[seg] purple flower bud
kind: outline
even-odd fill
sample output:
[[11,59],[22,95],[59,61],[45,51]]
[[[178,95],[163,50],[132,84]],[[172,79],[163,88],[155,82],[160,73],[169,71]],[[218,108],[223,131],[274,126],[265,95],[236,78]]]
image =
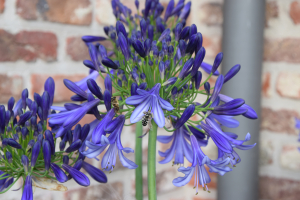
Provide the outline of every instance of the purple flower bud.
[[28,97],[28,89],[24,89],[22,92],[22,96],[21,94],[22,100],[22,108],[25,109],[26,109],[26,100]]
[[161,42],[166,36],[170,34],[170,29],[168,28],[169,29],[165,29],[162,33],[158,40],[158,42]]
[[216,69],[217,70],[221,63],[223,58],[223,53],[221,52],[219,53],[218,53],[214,61],[214,63],[212,69],[212,73],[215,73]]
[[151,8],[151,5],[152,1],[146,1],[145,3],[144,16],[146,19],[148,16],[149,12]]
[[81,141],[85,141],[86,138],[90,130],[90,125],[89,124],[85,124],[82,128],[80,136]]
[[138,88],[144,90],[147,88],[147,83],[145,82],[143,83],[141,83]]
[[[26,113],[20,115],[20,118],[17,124],[18,125],[22,125],[28,120],[29,120],[32,115],[32,112],[31,111],[27,111]],[[4,121],[5,123],[5,118]]]
[[189,44],[188,42],[186,49],[186,53],[192,55],[195,50],[197,46],[197,44],[199,40],[199,36],[198,34],[194,34],[194,36],[193,34],[189,40]]
[[82,159],[78,159],[73,166],[73,168],[79,171],[81,169],[83,162],[83,160]]
[[168,57],[171,59],[174,55],[174,47],[172,45],[168,47]]
[[79,124],[78,123],[75,127],[74,131],[73,132],[73,142],[79,139],[81,132],[81,125]]
[[119,34],[118,32],[118,40],[120,48],[126,60],[129,60],[130,58],[130,50],[128,46],[127,41],[124,35],[122,35],[124,34],[120,32]]
[[195,88],[198,90],[200,88],[201,78],[202,80],[202,75],[201,71],[197,71],[197,74],[193,77],[195,77]]
[[9,161],[7,162],[11,164],[12,162],[12,154],[8,151],[7,150],[5,154],[6,160]]
[[178,41],[179,41],[180,37],[180,35],[182,31],[183,26],[182,23],[178,23],[175,28],[174,32],[175,36],[175,40]]
[[35,143],[35,141],[33,139],[28,142],[26,150],[28,151],[28,150],[32,148]]
[[2,146],[4,142],[5,145],[2,147],[5,147],[7,145],[17,149],[22,149],[22,146],[17,142],[13,139],[11,138],[6,138],[2,140]]
[[24,168],[25,173],[27,173],[29,168],[29,160],[27,156],[26,155],[22,155],[21,158],[21,162]]
[[41,123],[38,123],[37,128],[39,134],[42,133],[43,129],[43,127]]
[[210,84],[211,83],[207,82],[205,84],[204,82],[204,87],[207,94],[210,95]]
[[190,12],[191,4],[191,2],[188,2],[184,7],[180,14],[179,19],[179,20],[182,19],[186,20]]
[[51,155],[54,155],[55,153],[55,145],[53,137],[53,135],[50,130],[46,130],[45,133],[45,139],[48,140],[49,144],[51,148]]
[[87,85],[89,89],[95,96],[101,100],[103,100],[103,95],[102,95],[100,87],[98,86],[94,79],[88,79],[87,81]]
[[19,137],[17,133],[13,135],[13,139],[17,142],[19,143]]
[[138,11],[139,9],[139,0],[135,0],[135,5],[137,9]]
[[87,176],[81,172],[75,169],[68,165],[64,164],[62,166],[65,171],[69,173],[76,182],[80,185],[85,186],[89,186],[90,184],[90,182]]
[[2,105],[0,105],[0,133],[4,133],[5,131],[5,126],[6,116],[5,107]]
[[57,180],[62,183],[66,182],[68,180],[66,175],[63,170],[59,168],[59,166],[54,163],[51,163],[51,168],[53,172],[54,173]]
[[197,34],[197,26],[194,24],[192,24],[190,28],[189,35],[190,38],[192,35]]
[[179,46],[180,52],[182,56],[185,56],[186,49],[187,45],[185,41],[184,40],[180,40],[179,42]]
[[234,99],[224,104],[220,105],[219,105],[215,107],[214,108],[213,112],[216,111],[222,111],[231,110],[241,107],[244,103],[245,105],[245,101],[242,99],[237,98],[239,99]]
[[99,41],[103,41],[107,39],[105,37],[97,36],[85,35],[87,36],[82,36],[82,40],[87,43]]
[[106,26],[103,28],[106,35],[108,36],[109,34],[110,28],[107,26]]
[[164,80],[165,69],[165,65],[163,61],[160,61],[159,65],[159,69],[161,80]]
[[53,102],[55,89],[55,85],[54,81],[52,77],[49,77],[46,81],[44,85],[45,92],[46,91],[47,91],[50,97],[50,106],[52,106]]
[[26,105],[29,107],[27,108],[31,108],[32,100],[27,98],[26,101]]
[[224,83],[225,83],[235,76],[239,71],[241,67],[238,63],[237,65],[234,66],[225,74],[224,79]]
[[39,144],[42,145],[43,138],[43,134],[39,134],[37,138],[37,142],[41,143]]
[[97,71],[97,70],[94,65],[92,61],[88,60],[84,60],[83,63],[85,66],[93,70]]
[[26,128],[30,128],[31,124],[30,126],[30,121],[29,120],[25,122],[25,126]]
[[42,99],[40,95],[36,93],[34,93],[34,101],[39,105],[37,106],[41,106],[42,102]]
[[218,111],[220,110],[213,111],[214,114],[221,115],[235,116],[245,114],[248,110],[244,108],[235,108],[237,109],[229,110],[224,110]]
[[180,31],[179,40],[186,40],[189,36],[190,27],[188,26],[184,28],[183,28],[181,32]]
[[118,21],[117,20],[116,26],[116,30],[119,37],[119,33],[121,32],[126,39],[126,43],[127,41],[127,36],[128,38],[127,33],[125,27],[122,22]]
[[8,105],[7,103],[8,107],[8,110],[11,111],[12,111],[13,107],[15,103],[15,100],[12,96],[8,101]]
[[69,153],[77,150],[81,147],[82,143],[83,142],[79,139],[75,141],[65,150],[65,152]]
[[190,58],[184,65],[181,71],[178,76],[178,78],[183,79],[184,77],[190,69],[194,63],[194,59],[192,58]]
[[172,1],[169,1],[169,3],[166,9],[164,17],[164,21],[166,22],[171,15],[174,8],[174,0],[170,0]]
[[112,69],[118,69],[118,65],[113,61],[109,58],[108,57],[104,57],[103,59],[102,57],[102,63],[103,65]]
[[176,86],[172,88],[171,95],[172,99],[175,100],[178,90],[178,88]]
[[147,26],[147,21],[146,23],[145,19],[142,19],[140,22],[140,26],[142,35],[144,39],[146,38]]
[[205,54],[206,52],[204,47],[201,47],[197,54],[196,54],[193,67],[192,70],[191,75],[194,76],[198,70],[202,63],[205,56]]
[[177,77],[173,77],[167,80],[167,81],[163,83],[163,86],[171,85],[175,83],[177,81]]
[[68,155],[64,155],[63,158],[63,163],[67,165],[69,164],[69,156]]
[[24,141],[29,133],[29,130],[25,127],[24,126],[21,130],[22,136],[22,138]]
[[146,56],[146,52],[145,52],[143,44],[138,40],[134,40],[132,44],[132,45],[137,53],[142,57],[144,58]]
[[99,169],[85,162],[83,162],[82,166],[87,173],[95,180],[98,182],[102,183],[106,183],[107,182],[107,178],[104,172],[103,172]]
[[66,142],[62,140],[59,145],[59,147],[60,151],[64,151],[66,143],[64,143]]
[[136,95],[138,95],[137,90],[138,86],[137,83],[132,83],[131,86],[131,96]]
[[107,53],[106,49],[103,45],[99,44],[98,48],[99,52],[101,59],[100,57],[101,61],[104,57],[107,57]]
[[211,98],[211,102],[214,102],[218,96],[222,88],[224,80],[224,76],[221,74],[217,79],[215,84],[213,92]]
[[46,120],[49,112],[50,106],[50,97],[48,92],[46,91],[45,90],[42,96],[42,110],[43,120]]
[[33,147],[32,149],[31,162],[31,167],[34,167],[36,163],[36,161],[38,157],[41,147],[41,143],[40,142],[36,142]]
[[51,161],[51,147],[48,140],[44,140],[43,143],[43,154],[44,158],[45,168],[47,171],[49,170]]
[[32,116],[35,116],[37,112],[38,108],[38,104],[36,102],[32,102],[30,110],[32,111]]
[[87,99],[87,95],[85,91],[81,89],[78,85],[71,81],[67,79],[64,79],[63,81],[66,87],[73,92],[78,95],[84,98],[85,99]]
[[26,178],[25,182],[22,196],[21,200],[33,200],[32,182],[31,176],[29,174]]
[[136,82],[139,83],[139,76],[136,72],[132,72],[131,75],[132,79]]
[[196,105],[192,104],[186,108],[183,113],[180,119],[178,119],[174,127],[176,129],[180,128],[188,119],[189,121],[189,119],[193,114],[195,110],[195,106]]
[[108,90],[112,95],[112,81],[109,74],[105,77],[104,83],[105,85],[105,89]]
[[5,126],[8,126],[9,122],[10,121],[12,112],[8,110],[5,112]]
[[147,80],[146,79],[146,76],[143,72],[142,74],[141,72],[140,77],[142,80],[143,81]]
[[154,27],[152,25],[148,25],[148,38],[152,41],[153,41],[154,35]]
[[184,6],[184,1],[186,0],[179,0],[179,1],[174,9],[173,8],[172,15],[178,15],[181,10]]
[[108,112],[111,108],[111,93],[107,90],[105,90],[104,93],[104,103],[106,107],[106,108]]

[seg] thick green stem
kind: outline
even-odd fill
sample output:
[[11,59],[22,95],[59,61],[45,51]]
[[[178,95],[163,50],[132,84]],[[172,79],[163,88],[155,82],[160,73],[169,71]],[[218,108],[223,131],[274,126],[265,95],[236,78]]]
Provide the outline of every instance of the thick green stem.
[[142,138],[139,138],[139,136],[142,136],[143,132],[142,123],[141,121],[137,123],[136,124],[136,137],[135,156],[135,161],[138,166],[139,167],[135,169],[135,183],[136,195],[135,195],[137,200],[143,200],[143,185],[142,166]]
[[148,149],[148,169],[147,167],[148,173],[148,199],[151,200],[155,200],[157,199],[156,192],[156,149],[157,131],[157,124],[152,119],[152,127],[149,132]]

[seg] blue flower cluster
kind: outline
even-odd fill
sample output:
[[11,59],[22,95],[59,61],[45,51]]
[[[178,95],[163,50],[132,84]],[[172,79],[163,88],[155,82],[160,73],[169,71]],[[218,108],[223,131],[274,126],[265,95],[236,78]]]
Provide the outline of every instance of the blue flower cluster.
[[[173,135],[157,136],[157,141],[164,143],[171,143],[171,147],[164,152],[159,151],[159,155],[164,158],[158,163],[163,164],[173,161],[173,165],[180,165],[178,171],[183,173],[185,177],[178,177],[173,180],[173,184],[178,187],[186,185],[194,175],[197,194],[199,185],[209,192],[207,185],[211,180],[206,170],[223,175],[231,170],[241,159],[235,149],[247,150],[256,146],[244,144],[252,138],[248,132],[244,140],[238,140],[238,134],[223,131],[222,126],[236,128],[240,123],[232,117],[240,115],[250,119],[256,119],[258,114],[242,99],[234,99],[220,93],[223,85],[238,73],[242,66],[236,64],[223,76],[218,70],[223,58],[223,53],[217,54],[212,65],[204,61],[206,51],[203,45],[203,38],[196,25],[186,26],[186,21],[190,13],[191,3],[181,0],[175,5],[174,0],[170,0],[163,15],[164,8],[158,0],[146,0],[144,9],[139,9],[139,1],[135,1],[138,14],[133,15],[131,10],[118,0],[111,0],[113,12],[117,20],[115,26],[104,27],[105,36],[83,36],[82,39],[89,50],[90,60],[84,60],[83,64],[90,69],[90,74],[81,81],[75,82],[65,79],[63,84],[75,94],[71,97],[72,103],[66,103],[63,107],[53,106],[54,92],[54,82],[50,77],[45,84],[45,91],[42,96],[35,94],[33,100],[29,100],[27,90],[23,91],[21,99],[14,105],[14,99],[9,99],[7,112],[4,106],[0,106],[0,129],[2,144],[1,169],[0,182],[1,188],[8,190],[18,178],[23,177],[24,182],[23,199],[32,200],[32,182],[39,178],[48,178],[64,182],[73,178],[79,185],[88,186],[90,182],[86,175],[79,171],[82,167],[97,181],[103,183],[107,182],[106,174],[84,161],[85,157],[98,159],[100,154],[104,154],[101,161],[102,170],[112,172],[116,164],[117,155],[124,168],[135,169],[139,166],[125,157],[124,153],[134,153],[133,149],[123,146],[120,138],[124,125],[131,125],[140,121],[150,131],[149,138],[155,134],[152,129],[163,128]],[[203,153],[202,148],[206,146],[210,138],[218,148],[218,158],[213,160]],[[94,115],[94,121],[81,127],[78,123],[86,115]],[[105,40],[110,41],[114,48],[109,51],[100,43]],[[100,88],[96,81],[98,75],[104,79],[104,87]],[[213,76],[218,76],[214,86],[210,86],[209,79]],[[205,102],[195,102],[198,95],[205,96]],[[98,111],[98,105],[104,105],[107,111]],[[54,150],[58,141],[59,151]],[[168,127],[168,121],[173,128]],[[47,124],[51,129],[47,130]]]
[[[65,104],[64,108],[56,108],[62,112],[55,114],[51,114],[49,122],[60,127],[56,136],[60,136],[68,129],[76,124],[85,114],[93,114],[97,119],[90,124],[91,130],[83,144],[85,148],[81,148],[81,154],[90,158],[97,158],[100,153],[105,152],[101,164],[103,170],[112,171],[118,154],[122,165],[130,169],[134,169],[138,167],[134,162],[126,158],[123,153],[134,152],[129,148],[123,148],[121,141],[121,135],[124,124],[127,118],[133,124],[145,119],[146,114],[151,116],[157,126],[173,133],[169,136],[158,136],[157,141],[164,143],[172,143],[170,148],[164,152],[159,151],[160,156],[164,158],[160,163],[165,164],[174,159],[173,164],[180,164],[179,172],[183,172],[185,176],[174,179],[173,184],[177,186],[182,186],[188,183],[194,174],[197,191],[199,183],[207,191],[207,184],[211,181],[204,165],[212,172],[222,175],[232,170],[229,166],[234,166],[242,160],[234,149],[248,150],[256,145],[244,145],[251,137],[248,132],[244,140],[238,140],[236,134],[222,131],[221,126],[236,128],[240,123],[232,117],[242,115],[250,119],[256,119],[258,114],[242,99],[234,99],[220,93],[222,86],[239,72],[241,65],[235,65],[223,76],[218,70],[223,58],[223,53],[217,54],[213,64],[203,62],[206,51],[204,47],[202,34],[198,31],[196,25],[186,26],[186,20],[190,13],[191,3],[181,0],[175,5],[174,0],[169,1],[163,16],[164,7],[157,1],[146,0],[145,7],[139,14],[132,15],[132,11],[118,0],[112,0],[113,13],[117,19],[115,26],[103,27],[106,37],[92,36],[83,36],[82,39],[88,47],[91,59],[83,61],[84,65],[90,69],[90,76],[76,83],[66,80],[64,85],[76,94],[70,99],[76,102],[85,102],[80,104]],[[202,152],[201,147],[206,146],[210,137],[218,148],[218,156],[217,160],[211,160]],[[110,41],[114,47],[109,53],[101,43],[104,39]],[[100,88],[95,81],[98,74],[104,79],[105,88]],[[197,95],[206,95],[206,101],[201,103],[195,102]],[[218,76],[214,88],[208,81],[211,76]],[[107,112],[99,112],[96,105],[104,104]],[[166,127],[166,119],[172,123],[173,129],[171,130]],[[191,163],[191,167],[183,168],[185,159]],[[202,71],[209,75],[206,79],[202,80]],[[194,115],[199,116],[200,120],[191,120]],[[138,14],[139,12],[139,2],[135,1]]]
[[[0,189],[1,193],[8,191],[20,178],[24,178],[22,200],[33,200],[33,192],[32,185],[40,186],[53,179],[63,183],[73,178],[79,185],[86,186],[90,185],[89,178],[79,170],[83,168],[97,181],[103,183],[107,183],[107,177],[101,170],[85,162],[85,156],[80,153],[76,153],[80,148],[84,148],[83,142],[90,131],[89,123],[82,127],[78,124],[72,131],[72,126],[69,126],[62,135],[56,135],[60,127],[47,122],[48,117],[56,112],[50,109],[53,103],[55,86],[54,80],[50,77],[46,81],[44,86],[45,90],[42,95],[35,93],[33,101],[29,97],[27,89],[23,90],[21,99],[16,102],[13,97],[9,99],[6,110],[4,105],[0,105],[0,132],[1,142],[0,165]],[[59,144],[60,151],[56,151],[57,136],[62,138]],[[57,184],[57,190],[65,188]],[[67,142],[69,147],[65,149]]]

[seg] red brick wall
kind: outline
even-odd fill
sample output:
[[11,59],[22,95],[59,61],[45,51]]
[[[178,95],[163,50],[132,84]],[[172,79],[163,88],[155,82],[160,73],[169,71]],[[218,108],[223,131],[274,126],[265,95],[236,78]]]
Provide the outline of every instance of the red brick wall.
[[[88,74],[88,69],[82,65],[82,60],[88,58],[88,50],[80,38],[84,34],[97,35],[104,35],[103,26],[116,23],[109,0],[0,0],[0,104],[5,103],[11,95],[18,99],[23,88],[28,88],[31,94],[42,91],[44,80],[51,75],[56,81],[55,103],[59,105],[70,100],[71,93],[64,86],[62,80],[66,78],[76,82]],[[260,154],[260,174],[261,178],[260,191],[260,199],[298,199],[300,180],[300,154],[297,150],[297,132],[294,128],[294,116],[300,117],[300,1],[276,0],[267,0],[266,13],[262,93],[262,102]],[[37,189],[34,195],[36,200],[61,199],[65,200],[78,199],[134,199],[134,171],[118,167],[113,173],[108,174],[109,184],[98,184],[92,181],[92,187],[88,188],[79,187],[73,182],[66,183],[70,191],[64,193],[50,192]],[[204,37],[204,45],[207,51],[205,61],[212,62],[216,54],[221,51],[222,22],[223,22],[222,12],[223,0],[192,0],[192,11],[187,24],[195,23]],[[171,182],[176,177],[180,175],[176,166],[171,167],[171,163],[164,165],[158,165],[158,189],[159,199],[186,200],[216,200],[216,176],[212,177],[213,181],[209,186],[211,193],[200,191],[196,197],[191,185],[176,189]],[[134,127],[127,127],[124,131],[124,144],[130,147],[134,147],[132,140]],[[7,200],[20,199],[20,191],[18,192],[10,192],[1,196]],[[204,151],[211,157],[216,157],[216,148],[210,144]],[[133,0],[121,0],[135,12]],[[147,153],[146,140],[143,152],[146,158]],[[159,144],[158,148],[166,150],[166,146]],[[163,0],[163,5],[167,5],[168,0]],[[88,117],[85,121],[90,121],[93,119]],[[92,161],[96,165],[100,164],[96,161]],[[144,166],[144,172],[146,177],[146,170]],[[111,44],[105,43],[106,47]],[[145,196],[147,191],[145,185]],[[143,1],[139,4],[143,6]],[[130,159],[134,159],[133,154]]]

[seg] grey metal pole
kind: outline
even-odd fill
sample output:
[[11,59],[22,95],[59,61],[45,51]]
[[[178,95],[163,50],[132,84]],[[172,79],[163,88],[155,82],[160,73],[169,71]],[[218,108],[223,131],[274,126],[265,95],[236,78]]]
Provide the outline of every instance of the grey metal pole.
[[[224,75],[230,68],[236,64],[241,64],[241,70],[235,77],[225,84],[222,90],[223,94],[236,98],[241,98],[245,99],[246,103],[254,108],[260,117],[261,81],[261,75],[263,52],[263,35],[265,15],[265,0],[224,0],[224,4],[223,45],[224,60],[222,66],[222,71]],[[218,200],[258,200],[258,187],[259,183],[258,170],[259,150],[258,145],[251,150],[243,151],[237,150],[242,160],[233,170],[233,171],[218,177]],[[240,126],[233,131],[243,138],[249,132],[252,136],[249,144],[258,143],[259,137],[259,133],[260,119],[252,120],[242,117],[237,117],[240,122]],[[229,128],[224,131],[230,131]]]

